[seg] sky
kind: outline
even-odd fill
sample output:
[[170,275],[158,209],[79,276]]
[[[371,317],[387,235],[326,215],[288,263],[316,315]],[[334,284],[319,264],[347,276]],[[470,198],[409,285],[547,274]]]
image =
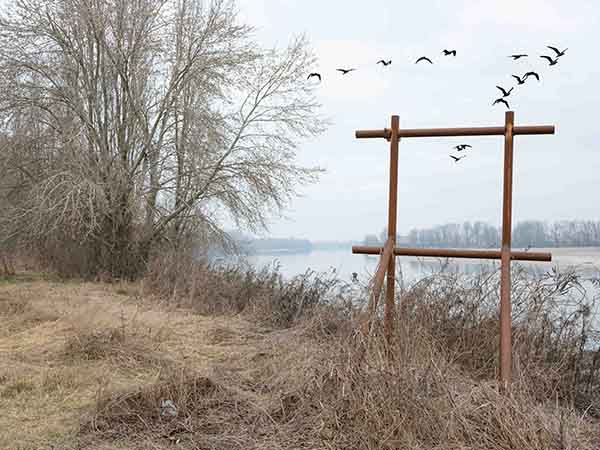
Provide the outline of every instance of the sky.
[[[306,72],[318,71],[324,76],[316,92],[324,113],[334,123],[324,134],[302,143],[297,156],[301,164],[326,168],[318,183],[301,189],[301,196],[293,200],[282,217],[272,217],[267,235],[322,240],[359,240],[369,233],[379,233],[387,223],[389,164],[389,144],[383,139],[356,140],[354,130],[388,128],[392,114],[399,115],[401,127],[503,126],[506,107],[490,105],[499,95],[496,85],[510,88],[515,82],[510,75],[535,70],[541,75],[540,83],[533,79],[515,89],[508,99],[515,114],[515,125],[556,125],[556,135],[515,137],[514,168],[513,223],[524,220],[600,219],[600,123],[597,112],[600,105],[600,60],[594,57],[600,37],[600,1],[507,0],[500,1],[446,1],[262,0],[238,0],[241,19],[257,28],[256,39],[265,46],[284,46],[294,34],[306,33],[319,61]],[[503,155],[503,137],[402,139],[399,145],[398,233],[405,234],[412,228],[479,220],[495,225],[501,224]],[[473,146],[465,159],[456,164],[448,157],[452,146],[465,142]],[[550,67],[539,55],[553,55],[546,45],[569,49],[556,66]],[[356,67],[356,71],[344,76],[334,70],[339,67]],[[435,64],[413,64],[422,55],[429,56]],[[527,52],[530,58],[514,61],[507,55]],[[443,48],[457,49],[457,57],[443,57]],[[389,67],[374,64],[381,58],[393,60]]]
[[[316,92],[323,112],[333,123],[326,132],[301,144],[297,160],[305,166],[318,166],[326,169],[319,182],[301,189],[300,196],[292,201],[281,217],[273,217],[266,235],[321,240],[360,240],[369,233],[379,233],[387,224],[389,161],[389,145],[384,139],[358,140],[353,136],[356,129],[380,129],[389,126],[392,114],[399,115],[401,127],[501,126],[504,122],[505,107],[490,105],[499,94],[496,85],[510,88],[515,82],[510,75],[535,70],[541,75],[540,83],[532,79],[515,89],[508,99],[515,114],[515,125],[556,125],[555,136],[515,136],[513,210],[513,224],[523,220],[546,220],[581,219],[600,220],[598,196],[600,189],[600,58],[595,57],[600,36],[600,3],[596,0],[454,0],[404,1],[396,0],[237,0],[241,20],[256,27],[255,37],[264,47],[285,46],[294,34],[306,33],[320,61],[306,72],[319,71],[324,77]],[[502,201],[503,139],[499,136],[488,137],[403,139],[399,146],[398,233],[405,234],[414,228],[479,220],[500,226]],[[465,142],[473,146],[465,159],[456,164],[448,157],[452,146]],[[552,54],[546,45],[569,49],[553,68],[538,55]],[[432,57],[434,65],[413,63],[421,55]],[[514,62],[507,55],[527,52],[531,57]],[[358,70],[343,76],[334,70],[339,67],[354,67]],[[457,57],[443,57],[443,48],[457,49]],[[381,58],[393,60],[389,67],[374,64]]]

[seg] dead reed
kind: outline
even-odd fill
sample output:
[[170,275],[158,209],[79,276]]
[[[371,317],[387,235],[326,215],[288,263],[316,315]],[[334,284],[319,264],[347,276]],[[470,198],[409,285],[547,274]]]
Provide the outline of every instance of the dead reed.
[[[515,382],[509,394],[501,394],[496,384],[498,328],[497,317],[498,274],[494,271],[467,277],[443,271],[400,292],[392,346],[388,348],[377,327],[370,339],[356,332],[353,301],[347,289],[318,274],[286,282],[275,272],[246,273],[202,266],[187,271],[184,283],[165,267],[152,273],[162,276],[146,284],[171,302],[179,301],[202,312],[245,313],[262,321],[270,311],[275,327],[263,336],[262,351],[245,359],[245,367],[222,365],[207,377],[192,370],[166,371],[157,383],[131,392],[99,392],[96,412],[85,428],[109,439],[143,437],[156,448],[176,442],[181,448],[241,449],[302,448],[351,449],[518,449],[600,449],[600,406],[599,341],[591,319],[595,298],[585,290],[577,274],[553,272],[533,279],[518,267],[514,273],[514,318]],[[165,416],[160,407],[167,398],[177,407],[177,413]],[[241,301],[232,301],[240,291],[249,294]],[[191,272],[202,277],[195,288]]]

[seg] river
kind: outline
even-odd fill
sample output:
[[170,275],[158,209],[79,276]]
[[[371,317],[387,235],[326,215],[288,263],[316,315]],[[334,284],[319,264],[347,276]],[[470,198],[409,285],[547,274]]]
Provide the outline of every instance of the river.
[[[289,278],[304,273],[308,270],[319,272],[329,272],[335,269],[337,274],[341,279],[351,281],[353,271],[358,274],[359,279],[365,279],[373,275],[377,267],[378,256],[354,255],[349,247],[347,250],[320,250],[304,253],[286,253],[253,255],[247,257],[248,263],[257,268],[278,264],[280,271],[284,277]],[[569,268],[575,268],[580,275],[585,279],[600,277],[600,248],[596,247],[577,248],[530,249],[532,251],[552,252],[552,262],[519,262],[534,274],[539,274],[549,271],[554,267],[558,270],[563,271]],[[499,261],[474,260],[464,259],[425,258],[407,257],[396,257],[398,271],[402,274],[404,283],[411,283],[438,271],[444,266],[446,270],[454,270],[464,273],[476,273],[482,270],[499,265]]]
[[[348,282],[352,280],[352,273],[356,273],[361,284],[366,284],[376,272],[379,256],[354,255],[349,247],[347,250],[320,250],[303,253],[260,254],[246,257],[247,263],[256,268],[278,265],[279,271],[283,277],[288,279],[309,271],[334,273],[337,277]],[[529,251],[552,252],[552,262],[512,262],[522,266],[533,276],[539,276],[554,269],[561,273],[574,269],[579,276],[580,283],[586,289],[586,297],[595,303],[592,312],[596,326],[600,327],[600,286],[591,280],[600,278],[600,247],[588,247],[586,248],[536,248]],[[401,256],[396,258],[397,282],[406,288],[423,278],[441,271],[453,271],[463,274],[475,274],[499,267],[500,261],[465,259],[422,258]]]

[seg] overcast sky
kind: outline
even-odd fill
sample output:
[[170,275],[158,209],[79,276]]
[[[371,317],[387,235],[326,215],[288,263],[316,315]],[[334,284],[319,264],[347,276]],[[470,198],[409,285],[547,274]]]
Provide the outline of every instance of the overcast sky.
[[[324,77],[317,93],[325,114],[334,121],[327,132],[300,147],[299,162],[328,169],[319,183],[303,189],[303,196],[293,201],[283,218],[273,218],[269,234],[280,237],[294,236],[316,240],[362,239],[366,233],[379,232],[387,223],[389,147],[385,140],[356,140],[354,130],[389,127],[390,115],[399,114],[401,128],[503,125],[505,107],[490,104],[498,96],[497,83],[508,88],[515,83],[511,76],[535,69],[541,76],[541,83],[531,79],[509,96],[517,125],[554,124],[557,132],[552,136],[519,136],[515,138],[515,158],[513,223],[523,220],[600,219],[600,87],[600,60],[597,49],[600,39],[600,3],[596,0],[411,1],[383,0],[238,0],[242,19],[258,28],[256,37],[262,44],[284,46],[294,33],[307,33],[320,62],[306,71],[319,71]],[[503,142],[501,137],[404,139],[400,144],[399,165],[398,232],[407,233],[411,228],[481,219],[497,226],[501,222]],[[474,146],[466,158],[456,165],[448,156],[452,146],[463,141]],[[557,65],[550,67],[538,55],[551,53],[546,44],[569,49]],[[506,56],[514,52],[529,53],[530,58],[514,62]],[[421,54],[433,58],[435,65],[413,63]],[[343,77],[335,69],[339,67],[355,67],[359,70]],[[441,56],[442,48],[456,48],[457,58]],[[381,58],[392,59],[392,64],[385,68],[374,63]]]
[[[361,239],[366,233],[379,232],[387,223],[389,147],[385,140],[355,140],[354,130],[389,127],[390,115],[399,114],[401,127],[503,126],[505,107],[490,105],[498,95],[497,84],[508,88],[514,84],[511,75],[536,70],[541,74],[541,83],[531,79],[509,96],[517,125],[554,124],[557,132],[552,136],[519,136],[515,138],[515,158],[513,222],[529,219],[600,219],[598,196],[600,189],[600,88],[600,65],[596,47],[600,41],[600,1],[505,0],[501,1],[406,1],[240,0],[241,16],[258,29],[257,38],[265,45],[284,45],[292,34],[306,32],[313,45],[320,62],[306,71],[319,71],[324,78],[317,92],[324,111],[335,123],[326,133],[303,145],[298,157],[305,165],[318,165],[327,169],[320,182],[303,190],[303,196],[292,203],[282,219],[273,219],[269,234],[280,237],[296,236],[314,240],[335,239]],[[502,137],[404,139],[400,144],[398,230],[406,234],[411,228],[469,220],[483,220],[495,225],[501,222],[503,145]],[[465,159],[456,165],[448,156],[452,146],[464,141],[474,146]],[[553,53],[545,45],[570,48],[553,68],[538,55]],[[343,77],[334,70],[339,67],[355,67],[359,70]],[[530,54],[529,58],[515,62],[506,56],[515,52]],[[413,63],[422,54],[434,59],[434,65]],[[458,50],[457,58],[441,56],[444,47]],[[381,58],[394,60],[387,68],[374,64]]]

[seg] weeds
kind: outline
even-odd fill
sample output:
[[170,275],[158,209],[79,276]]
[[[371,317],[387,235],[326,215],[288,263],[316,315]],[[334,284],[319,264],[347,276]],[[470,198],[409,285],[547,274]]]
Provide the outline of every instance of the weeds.
[[[583,412],[549,398],[541,400],[517,383],[508,395],[500,394],[494,381],[475,380],[451,359],[441,343],[428,332],[427,325],[421,322],[397,323],[392,359],[382,336],[375,334],[368,342],[341,326],[338,332],[320,334],[314,326],[318,313],[308,321],[269,337],[264,345],[275,350],[250,359],[251,363],[244,375],[232,372],[223,367],[208,378],[188,372],[166,372],[160,382],[137,390],[104,392],[99,395],[95,416],[83,427],[106,439],[115,440],[146,438],[155,445],[177,441],[183,448],[250,449],[285,448],[368,449],[488,449],[492,450],[533,449],[561,450],[568,448],[590,450],[598,448],[600,425]],[[161,416],[161,406],[166,399],[171,400],[177,411],[176,415]]]
[[202,314],[227,314],[250,313],[269,325],[279,327],[287,327],[310,314],[318,307],[335,304],[348,297],[349,285],[339,280],[334,273],[326,274],[308,271],[289,280],[284,280],[276,265],[272,268],[266,267],[259,270],[250,267],[232,266],[217,266],[171,255],[154,259],[145,282],[145,290],[173,306],[190,308]]
[[[575,270],[549,272],[533,277],[524,266],[515,265],[512,272],[513,332],[514,373],[516,381],[531,390],[536,398],[554,398],[558,396],[572,405],[585,408],[593,404],[597,405],[600,388],[600,333],[593,313],[599,300],[586,289],[586,284]],[[348,323],[360,300],[353,296],[349,286],[335,277],[335,273],[323,274],[309,271],[290,280],[283,280],[276,267],[259,271],[249,268],[245,271],[239,267],[213,267],[198,262],[183,274],[177,265],[169,265],[170,260],[156,265],[150,279],[150,285],[158,295],[175,302],[177,298],[187,298],[187,305],[202,312],[249,313],[273,327],[289,327],[318,313],[320,318],[328,317],[328,324],[320,323],[321,327],[349,329]],[[494,267],[473,276],[450,272],[444,265],[441,271],[421,280],[399,294],[399,330],[413,329],[411,324],[422,324],[423,329],[441,346],[452,361],[478,380],[495,379],[497,373],[499,330],[498,321],[500,272]],[[598,414],[597,406],[592,406],[591,412]],[[407,334],[401,339],[412,339]]]
[[[592,450],[600,449],[600,344],[593,312],[597,301],[577,272],[552,272],[533,278],[517,265],[513,273],[513,320],[514,382],[508,394],[500,394],[496,381],[498,358],[498,273],[494,269],[471,277],[443,271],[400,291],[391,347],[387,344],[378,327],[369,339],[357,332],[356,315],[361,298],[333,274],[306,273],[291,280],[284,280],[276,268],[260,271],[183,262],[174,257],[154,261],[149,276],[143,281],[144,289],[171,308],[183,308],[177,320],[188,321],[189,313],[242,315],[247,321],[259,320],[260,331],[253,327],[251,345],[235,330],[227,328],[227,318],[203,319],[203,331],[215,320],[221,321],[204,340],[184,340],[202,355],[218,346],[219,357],[209,367],[197,363],[208,359],[178,359],[179,349],[172,347],[172,361],[158,352],[149,336],[123,318],[113,317],[112,326],[83,326],[71,333],[65,344],[63,357],[70,361],[105,361],[113,367],[151,368],[144,380],[122,384],[105,377],[89,415],[83,422],[78,437],[92,449],[124,443],[146,448],[226,449],[317,448],[338,449],[507,450],[511,449]],[[6,389],[10,398],[27,397],[27,383],[20,385],[15,377],[0,377],[0,389]],[[54,373],[41,381],[45,390],[60,391],[67,388]],[[23,314],[27,307],[5,303],[5,315]],[[173,405],[167,414],[164,405]]]
[[[445,272],[421,281],[400,294],[391,348],[376,328],[369,340],[357,333],[355,300],[343,284],[325,275],[310,272],[285,282],[275,271],[258,273],[204,266],[195,273],[215,284],[208,289],[227,291],[225,299],[237,292],[252,293],[241,302],[217,305],[204,287],[196,286],[198,294],[190,295],[194,280],[159,282],[171,303],[180,292],[193,309],[247,314],[280,330],[264,336],[263,350],[247,358],[243,372],[223,366],[208,379],[190,372],[165,373],[161,382],[135,391],[101,393],[95,416],[87,425],[110,440],[142,435],[154,442],[177,442],[185,448],[219,448],[440,449],[572,449],[590,450],[600,448],[600,424],[594,417],[600,404],[598,395],[600,360],[591,314],[595,299],[589,297],[578,277],[568,273],[551,273],[533,280],[517,267],[514,276],[514,383],[509,394],[501,394],[495,381],[498,357],[498,273],[493,271],[468,278]],[[167,398],[177,406],[177,416],[162,417],[160,405]]]
[[[595,327],[593,314],[598,298],[589,294],[575,271],[560,272],[554,271],[534,278],[522,267],[516,266],[512,273],[513,281],[513,344],[514,372],[516,381],[538,398],[554,398],[558,396],[574,405],[585,408],[591,405],[598,405],[599,397],[590,397],[590,393],[599,390],[598,362],[600,349],[600,335]],[[477,379],[494,379],[497,371],[499,332],[498,320],[499,290],[499,272],[494,270],[475,276],[462,276],[458,274],[444,273],[429,277],[412,286],[400,299],[402,324],[411,321],[426,323],[429,331],[456,363]],[[592,406],[595,415],[597,406]]]

